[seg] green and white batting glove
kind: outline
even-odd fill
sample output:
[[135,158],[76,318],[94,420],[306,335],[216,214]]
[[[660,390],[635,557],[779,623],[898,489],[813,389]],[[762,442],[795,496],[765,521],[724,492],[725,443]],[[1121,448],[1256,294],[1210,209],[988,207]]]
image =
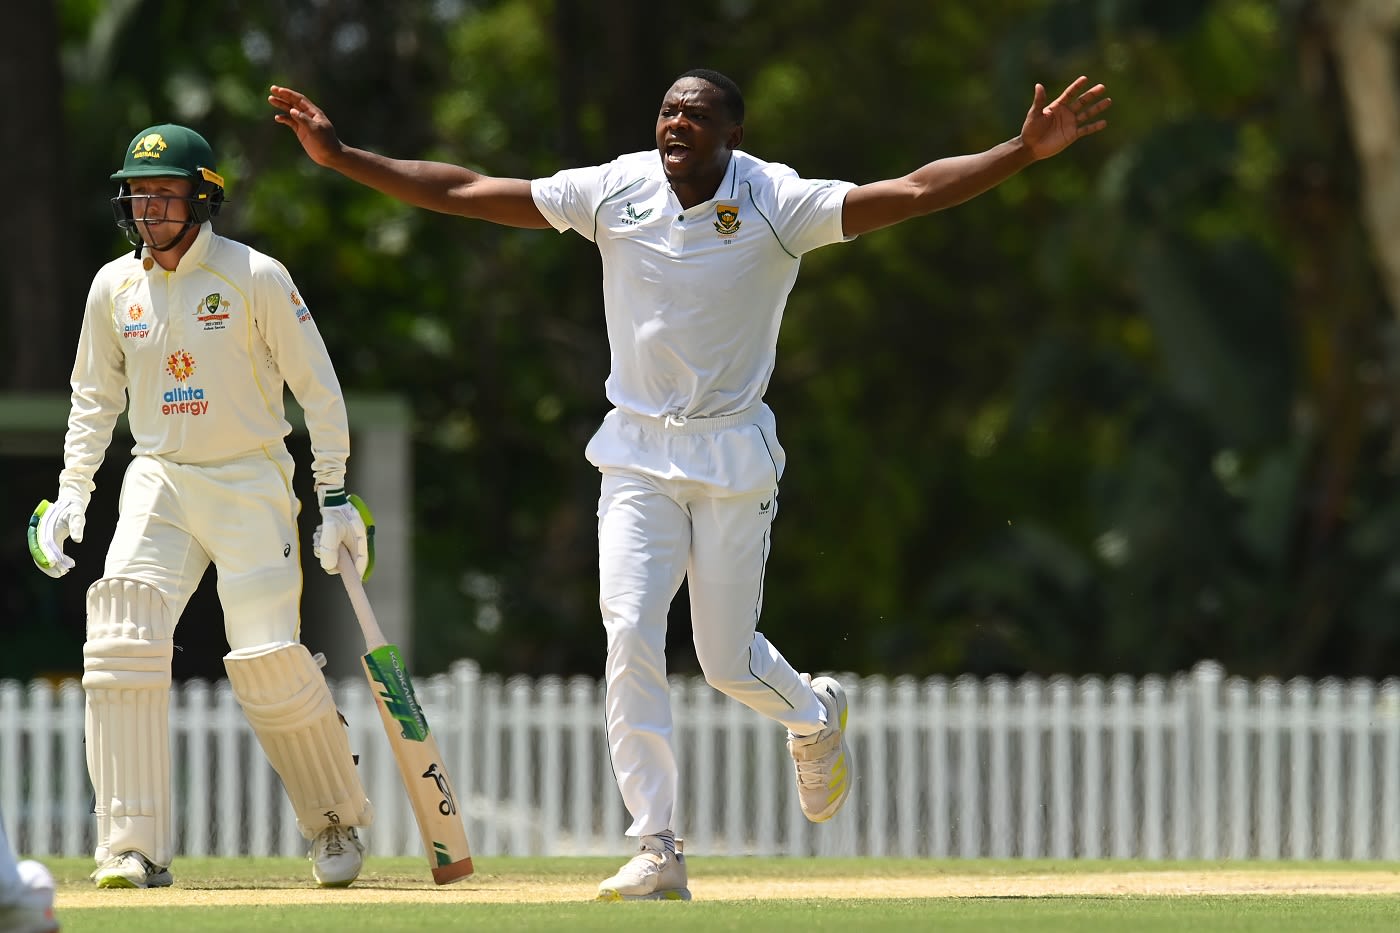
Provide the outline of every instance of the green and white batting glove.
[[42,499],[28,522],[27,539],[29,551],[36,566],[49,577],[59,578],[75,567],[75,560],[64,553],[64,542],[70,538],[75,542],[82,542],[85,526],[85,505],[76,499],[60,495],[54,503]]
[[313,534],[313,552],[328,574],[338,574],[338,553],[342,544],[348,547],[355,560],[356,569],[362,580],[368,580],[374,567],[374,524],[371,512],[359,496],[346,494],[343,488],[331,488],[321,487],[317,491],[322,521]]

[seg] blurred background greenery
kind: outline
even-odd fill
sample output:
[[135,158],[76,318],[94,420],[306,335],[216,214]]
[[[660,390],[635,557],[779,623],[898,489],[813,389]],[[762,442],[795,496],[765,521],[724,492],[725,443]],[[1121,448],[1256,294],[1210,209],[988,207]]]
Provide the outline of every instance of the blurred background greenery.
[[[1392,4],[1345,0],[985,0],[662,4],[640,0],[318,0],[37,0],[0,36],[7,216],[0,259],[10,336],[0,389],[65,392],[84,295],[95,269],[123,249],[107,203],[125,142],[144,125],[171,120],[200,128],[218,155],[231,200],[216,227],[283,260],[313,309],[348,390],[401,393],[412,407],[415,667],[424,674],[468,656],[490,671],[599,674],[604,644],[596,607],[595,475],[581,451],[603,414],[607,361],[597,252],[579,236],[506,229],[408,208],[311,164],[264,100],[271,82],[300,88],[326,109],[345,141],[397,157],[437,158],[526,179],[651,146],[655,106],[676,73],[711,66],[736,78],[748,101],[745,149],[811,176],[867,182],[1000,142],[1017,132],[1037,81],[1055,93],[1080,73],[1109,85],[1109,129],[962,207],[809,254],[789,305],[769,399],[789,453],[762,628],[800,667],[892,674],[1172,672],[1208,657],[1245,676],[1385,676],[1400,668],[1400,515],[1396,309],[1400,306],[1400,124]],[[46,458],[5,459],[1,677],[80,667],[81,603],[29,567],[21,530],[38,497],[52,496],[61,450]],[[683,591],[672,617],[673,670],[694,671]],[[108,464],[98,495],[113,509],[120,474]],[[100,570],[102,540],[80,553],[91,578]]]

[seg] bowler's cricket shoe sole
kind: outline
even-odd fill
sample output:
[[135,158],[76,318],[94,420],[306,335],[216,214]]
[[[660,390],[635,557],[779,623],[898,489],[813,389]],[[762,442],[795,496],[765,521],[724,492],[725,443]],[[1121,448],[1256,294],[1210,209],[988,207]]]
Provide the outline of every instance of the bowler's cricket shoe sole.
[[827,714],[827,727],[809,736],[788,736],[788,749],[793,757],[800,807],[811,822],[824,822],[832,818],[844,805],[852,785],[852,759],[845,737],[848,714],[848,704],[844,690],[837,681],[829,677],[819,677],[810,681],[811,687],[825,707]]

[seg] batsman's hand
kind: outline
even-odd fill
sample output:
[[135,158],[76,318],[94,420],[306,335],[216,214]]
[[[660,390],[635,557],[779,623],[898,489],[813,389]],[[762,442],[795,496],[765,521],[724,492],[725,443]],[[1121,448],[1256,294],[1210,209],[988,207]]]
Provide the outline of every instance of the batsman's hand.
[[27,539],[29,551],[38,570],[53,578],[59,578],[75,567],[75,560],[64,553],[64,542],[70,538],[77,543],[82,541],[85,528],[85,507],[79,500],[61,495],[55,501],[41,500],[28,522]]
[[274,116],[275,121],[289,127],[296,133],[298,140],[310,158],[319,165],[330,167],[334,157],[344,148],[331,122],[322,110],[303,94],[293,89],[272,85],[268,98],[269,104],[281,111]]
[[313,552],[328,574],[338,574],[338,553],[342,544],[348,548],[354,557],[356,571],[362,580],[368,580],[373,571],[374,561],[374,523],[372,514],[360,497],[346,494],[343,488],[322,488],[317,491],[322,521],[313,535]]

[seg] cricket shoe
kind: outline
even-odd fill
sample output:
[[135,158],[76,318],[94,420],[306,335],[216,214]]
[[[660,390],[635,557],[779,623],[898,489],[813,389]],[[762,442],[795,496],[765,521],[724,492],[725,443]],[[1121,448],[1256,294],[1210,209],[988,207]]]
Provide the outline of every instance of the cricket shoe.
[[689,901],[691,897],[682,840],[675,839],[675,852],[668,852],[656,837],[643,837],[640,852],[624,865],[617,873],[600,884],[597,901],[668,900]]
[[46,867],[37,862],[25,860],[18,864],[18,873],[23,886],[19,898],[14,902],[0,904],[0,930],[4,933],[57,933],[60,928],[54,914],[54,880]]
[[348,887],[357,879],[362,867],[364,846],[359,839],[356,829],[338,824],[332,824],[321,831],[313,841],[310,856],[313,863],[313,876],[321,887]]
[[801,674],[802,681],[809,684],[827,711],[827,727],[809,736],[789,735],[787,745],[794,761],[799,801],[803,812],[811,822],[826,822],[839,811],[848,797],[853,777],[851,756],[845,739],[848,711],[848,704],[844,690],[835,679],[823,676],[812,680],[808,674]]
[[172,876],[167,867],[157,866],[141,853],[134,851],[127,851],[108,858],[91,874],[98,888],[149,888],[170,886],[173,882]]

